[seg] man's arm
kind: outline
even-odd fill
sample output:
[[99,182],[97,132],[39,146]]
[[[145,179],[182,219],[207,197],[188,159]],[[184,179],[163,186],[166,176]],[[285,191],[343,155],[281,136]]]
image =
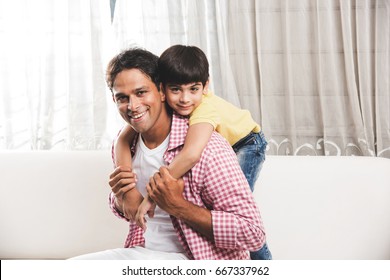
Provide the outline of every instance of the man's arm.
[[205,152],[204,164],[201,171],[205,175],[202,182],[205,186],[202,190],[202,200],[206,202],[211,211],[213,227],[214,240],[217,247],[228,249],[237,249],[255,251],[261,248],[265,241],[265,235],[259,211],[248,183],[238,163],[236,154],[227,143],[225,144],[217,139],[219,135],[215,134],[213,140]]
[[237,161],[236,155],[226,143],[215,141],[213,146],[209,147],[201,166],[201,173],[205,174],[202,180],[202,197],[203,203],[208,205],[209,210],[185,200],[183,196],[183,182],[172,178],[164,166],[152,179],[147,188],[149,195],[159,206],[170,214],[184,221],[195,230],[214,241],[217,247],[228,249],[256,251],[265,243],[265,236],[259,212],[248,184]]
[[182,220],[198,232],[202,234],[211,240],[213,240],[213,230],[211,217],[211,213],[208,209],[197,206],[189,202],[183,198],[184,182],[182,179],[176,179],[172,177],[166,167],[161,167],[159,171],[151,178],[147,187],[148,194],[159,207],[171,215]]
[[135,188],[136,184],[136,175],[131,171],[130,167],[124,167],[118,166],[110,176],[109,184],[113,193],[115,197],[115,208],[125,216],[128,220],[134,220],[139,206],[144,198],[139,191]]

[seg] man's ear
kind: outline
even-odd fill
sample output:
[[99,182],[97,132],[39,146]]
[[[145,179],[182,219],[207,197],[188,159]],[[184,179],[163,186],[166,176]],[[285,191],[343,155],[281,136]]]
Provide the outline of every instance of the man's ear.
[[113,92],[112,94],[112,99],[114,103],[116,103],[115,98]]

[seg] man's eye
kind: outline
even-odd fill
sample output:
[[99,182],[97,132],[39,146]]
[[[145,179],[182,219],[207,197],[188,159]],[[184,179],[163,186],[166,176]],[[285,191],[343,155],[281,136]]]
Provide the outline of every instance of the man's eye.
[[124,103],[128,101],[128,98],[124,96],[119,96],[121,97],[117,97],[117,100],[116,98],[117,103]]
[[141,96],[145,94],[147,92],[145,91],[138,91],[137,94],[139,96]]

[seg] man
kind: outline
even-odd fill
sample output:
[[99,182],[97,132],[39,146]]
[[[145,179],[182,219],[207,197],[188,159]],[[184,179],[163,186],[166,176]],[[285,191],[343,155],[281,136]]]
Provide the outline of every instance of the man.
[[[259,213],[245,178],[241,170],[234,152],[226,140],[217,133],[213,133],[197,164],[179,180],[174,179],[169,173],[168,169],[160,166],[168,165],[183,147],[189,120],[173,113],[165,105],[165,97],[160,88],[157,69],[158,57],[144,50],[138,49],[130,49],[113,58],[109,64],[107,75],[107,82],[111,90],[121,116],[138,133],[132,145],[133,159],[133,171],[123,166],[117,167],[110,177],[110,185],[112,189],[110,196],[110,205],[115,215],[128,221],[130,226],[124,248],[85,256],[89,259],[103,258],[144,259],[249,259],[249,250],[253,251],[259,249],[264,244],[265,236]],[[147,220],[147,227],[145,232],[133,222],[139,203],[147,192],[157,205],[154,217]],[[156,171],[158,172],[149,180]]]

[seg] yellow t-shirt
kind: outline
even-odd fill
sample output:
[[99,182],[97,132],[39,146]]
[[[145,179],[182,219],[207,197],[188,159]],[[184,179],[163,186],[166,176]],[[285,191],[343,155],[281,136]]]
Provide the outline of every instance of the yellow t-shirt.
[[214,130],[221,134],[230,144],[232,146],[241,139],[246,136],[251,132],[260,132],[261,130],[260,125],[253,120],[249,111],[241,109],[221,98],[211,93],[203,95],[201,104],[191,113],[189,123],[191,125],[198,123],[209,123],[214,126]]

